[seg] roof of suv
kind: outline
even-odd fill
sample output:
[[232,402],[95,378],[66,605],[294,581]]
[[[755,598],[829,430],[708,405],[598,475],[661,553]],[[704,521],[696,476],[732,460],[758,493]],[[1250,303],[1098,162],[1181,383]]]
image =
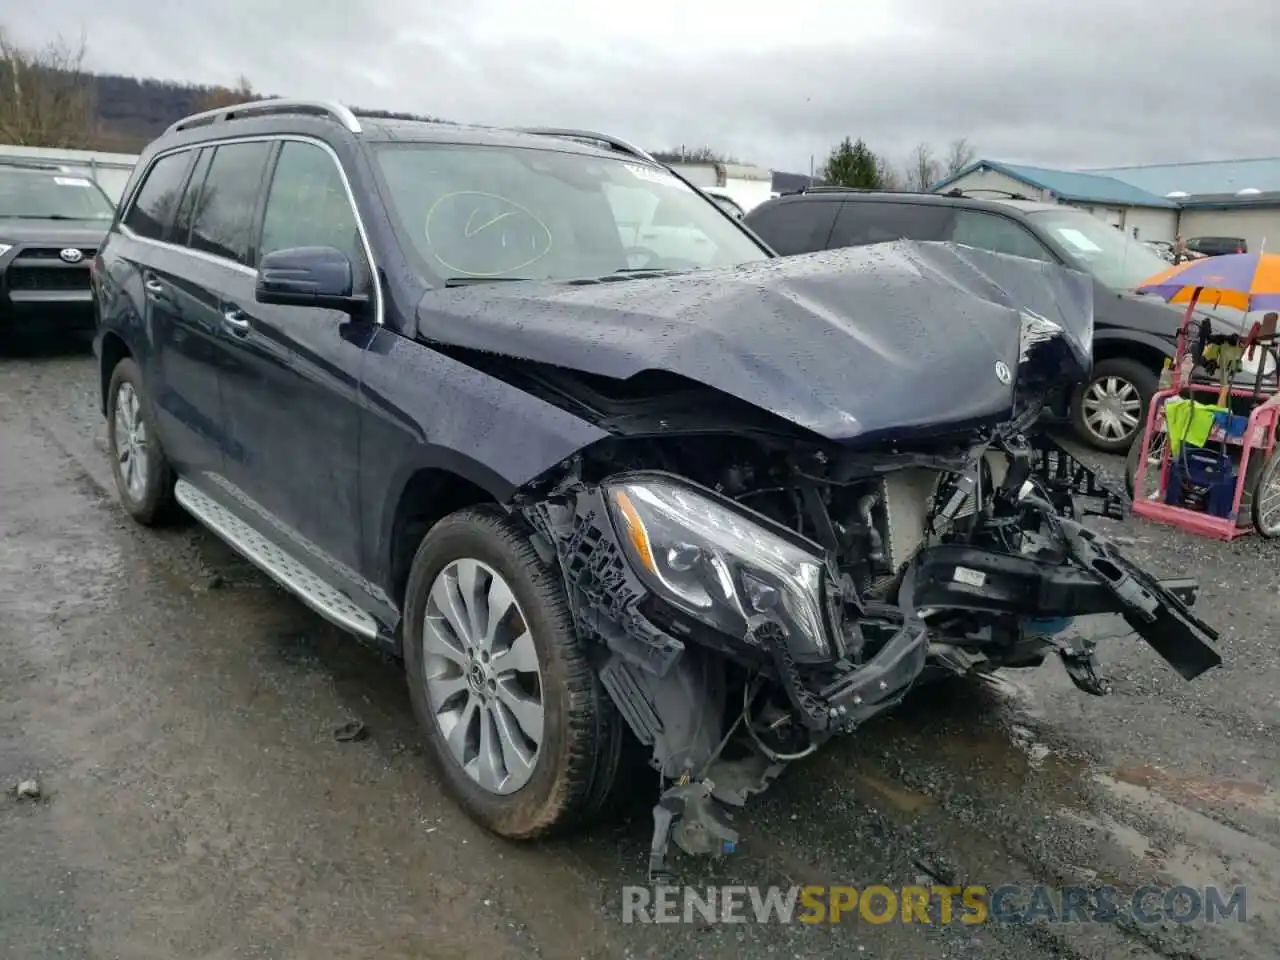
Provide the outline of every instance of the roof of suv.
[[767,202],[771,205],[783,203],[828,201],[875,202],[886,202],[958,206],[975,209],[1002,210],[1013,208],[1026,213],[1062,209],[1062,205],[1015,198],[991,198],[915,192],[876,191],[847,188],[819,188],[784,195]]
[[[258,127],[265,121],[297,122],[301,118],[337,123],[349,134],[368,141],[426,142],[476,144],[547,149],[615,158],[621,153],[636,161],[655,162],[647,152],[611,135],[591,131],[545,128],[509,129],[358,111],[334,102],[276,99],[239,104],[207,111],[186,117],[170,125],[161,138],[207,129],[210,139],[222,136],[227,129],[226,125],[252,122]],[[547,143],[550,137],[555,139],[554,148]]]

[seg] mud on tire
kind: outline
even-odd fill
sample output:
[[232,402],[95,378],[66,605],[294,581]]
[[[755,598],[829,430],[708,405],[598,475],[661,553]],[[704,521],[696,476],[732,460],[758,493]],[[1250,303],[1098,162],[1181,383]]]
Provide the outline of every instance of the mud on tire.
[[[596,676],[576,634],[559,572],[541,560],[523,527],[495,507],[471,507],[452,514],[433,527],[417,550],[407,584],[403,629],[405,666],[413,708],[428,742],[430,756],[450,792],[476,821],[495,833],[513,839],[530,839],[573,830],[596,818],[610,799],[619,767],[624,730],[620,717]],[[513,792],[502,796],[483,788],[465,772],[447,744],[427,692],[424,650],[424,619],[433,582],[453,561],[476,559],[504,578],[522,613],[537,653],[544,721],[543,736],[529,781]]]
[[[160,445],[150,398],[144,389],[141,374],[135,362],[126,356],[113,368],[107,394],[107,421],[108,441],[113,473],[121,502],[128,513],[138,522],[147,526],[160,526],[175,522],[183,515],[174,498],[174,473]],[[126,439],[118,434],[121,428],[118,407],[123,393],[129,391],[137,402],[137,417],[145,431],[146,453],[140,491],[131,491],[125,477],[125,467],[121,460],[121,445]]]

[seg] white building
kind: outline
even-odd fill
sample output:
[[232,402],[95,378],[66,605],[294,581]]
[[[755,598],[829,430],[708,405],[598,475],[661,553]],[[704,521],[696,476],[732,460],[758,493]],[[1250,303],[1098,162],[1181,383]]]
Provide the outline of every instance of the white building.
[[1245,239],[1251,251],[1267,247],[1280,250],[1280,158],[1154,165],[1079,171],[1066,171],[986,160],[977,161],[931,188],[936,194],[957,190],[980,196],[990,190],[1018,194],[1027,198],[1068,204],[1083,208],[1141,240],[1172,241],[1176,235],[1236,237]]

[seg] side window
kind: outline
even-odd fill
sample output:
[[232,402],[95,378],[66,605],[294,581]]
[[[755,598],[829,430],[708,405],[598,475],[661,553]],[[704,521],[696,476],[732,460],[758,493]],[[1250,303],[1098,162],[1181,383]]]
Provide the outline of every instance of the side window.
[[170,242],[184,246],[189,244],[192,225],[214,151],[211,147],[200,150],[178,209],[171,234],[169,238]]
[[202,189],[194,203],[189,247],[246,265],[250,264],[255,209],[271,144],[265,141],[221,145],[216,147]]
[[1040,241],[1024,227],[1009,218],[995,214],[969,210],[958,210],[956,216],[951,238],[953,242],[999,253],[1052,262],[1054,258]]
[[787,256],[814,252],[825,249],[839,203],[817,199],[813,200],[795,200],[753,210],[745,219],[746,224],[780,255]]
[[834,247],[866,245],[903,239],[922,241],[940,241],[946,239],[953,209],[947,205],[899,202],[871,201],[843,201],[834,227],[829,246]]
[[282,147],[269,190],[263,222],[260,255],[287,248],[311,246],[330,246],[342,251],[358,266],[365,260],[354,211],[335,162],[325,150],[313,144],[287,140]]
[[187,168],[191,158],[191,151],[182,151],[161,157],[150,169],[129,210],[123,219],[122,223],[139,236],[155,240],[162,240],[177,207]]

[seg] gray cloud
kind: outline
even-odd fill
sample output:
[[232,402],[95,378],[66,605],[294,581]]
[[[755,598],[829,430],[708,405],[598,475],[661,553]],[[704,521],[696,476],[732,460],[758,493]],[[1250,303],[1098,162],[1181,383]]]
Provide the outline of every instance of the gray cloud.
[[495,0],[439,0],[429,7],[406,0],[284,0],[169,6],[141,0],[63,0],[56,23],[3,15],[13,0],[0,0],[0,17],[19,42],[33,43],[85,29],[95,69],[190,81],[230,83],[244,73],[257,89],[485,123],[577,125],[610,131],[653,147],[708,144],[769,167],[804,170],[844,136],[862,137],[875,149],[901,160],[922,139],[940,147],[963,135],[987,158],[1071,167],[1280,154],[1280,133],[1274,121],[1275,75],[1280,49],[1280,5],[1244,0],[1163,0],[1061,0],[1057,3],[909,0],[887,4],[808,0],[788,4],[738,3],[717,17],[679,5],[577,5],[574,0],[552,0],[529,6]]

